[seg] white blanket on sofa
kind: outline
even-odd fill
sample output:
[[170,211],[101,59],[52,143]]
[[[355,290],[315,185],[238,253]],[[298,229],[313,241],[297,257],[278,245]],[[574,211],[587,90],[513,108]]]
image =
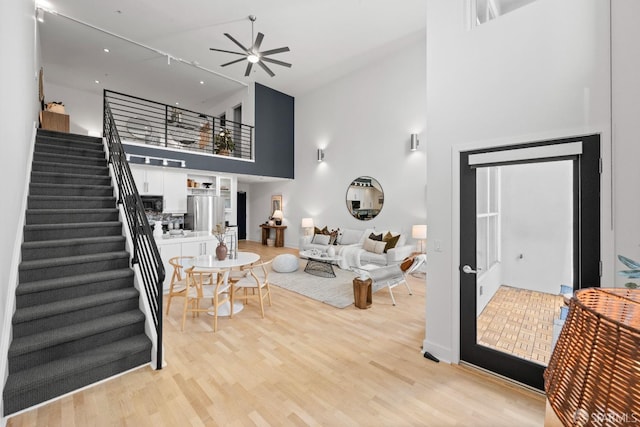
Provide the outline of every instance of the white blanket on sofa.
[[351,246],[346,246],[341,250],[340,255],[341,257],[339,261],[338,266],[342,269],[348,269],[353,266],[354,267],[360,267],[360,254],[364,251],[361,247],[357,245]]

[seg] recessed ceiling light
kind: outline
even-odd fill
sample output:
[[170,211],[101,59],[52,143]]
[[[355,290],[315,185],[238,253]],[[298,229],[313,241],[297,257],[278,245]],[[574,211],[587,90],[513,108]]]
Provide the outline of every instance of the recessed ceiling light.
[[106,53],[109,53],[111,51],[107,48],[105,48],[102,50]]
[[175,105],[179,105],[179,102],[176,102]]
[[200,81],[200,84],[203,85],[204,85],[204,81]]
[[99,80],[95,80],[95,83],[98,84],[101,82]]

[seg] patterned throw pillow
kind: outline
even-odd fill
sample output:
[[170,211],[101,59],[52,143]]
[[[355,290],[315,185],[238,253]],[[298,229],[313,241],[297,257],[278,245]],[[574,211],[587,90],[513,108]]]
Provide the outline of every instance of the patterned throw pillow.
[[382,233],[378,234],[371,233],[368,238],[375,241],[383,241],[383,237]]
[[393,236],[390,232],[386,232],[388,233],[384,236],[383,241],[386,242],[386,247],[385,245],[384,253],[387,253],[388,250],[393,248],[396,247],[401,235],[399,234],[395,236]]

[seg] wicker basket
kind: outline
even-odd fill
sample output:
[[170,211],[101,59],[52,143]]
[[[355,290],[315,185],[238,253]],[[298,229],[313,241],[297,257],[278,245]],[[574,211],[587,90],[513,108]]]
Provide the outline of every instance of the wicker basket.
[[544,376],[547,397],[553,410],[564,425],[587,425],[598,426],[640,423],[640,290],[590,288],[578,292],[571,300],[569,313]]

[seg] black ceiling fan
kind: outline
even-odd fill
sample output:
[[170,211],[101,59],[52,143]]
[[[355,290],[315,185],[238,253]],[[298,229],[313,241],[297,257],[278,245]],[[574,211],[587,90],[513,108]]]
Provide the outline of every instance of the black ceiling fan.
[[[228,33],[223,34],[243,50],[243,52],[237,52],[213,48],[209,50],[234,54],[243,56],[242,58],[220,65],[223,67],[246,60],[248,61],[247,67],[244,75],[249,77],[253,64],[257,64],[272,77],[275,75],[265,63],[266,62],[290,68],[292,64],[266,57],[275,54],[290,51],[289,47],[284,47],[263,51],[259,50],[264,37],[264,33],[258,32],[257,36],[250,49],[244,46]],[[253,39],[253,28],[256,18],[253,14],[248,17],[252,24],[252,41]]]

